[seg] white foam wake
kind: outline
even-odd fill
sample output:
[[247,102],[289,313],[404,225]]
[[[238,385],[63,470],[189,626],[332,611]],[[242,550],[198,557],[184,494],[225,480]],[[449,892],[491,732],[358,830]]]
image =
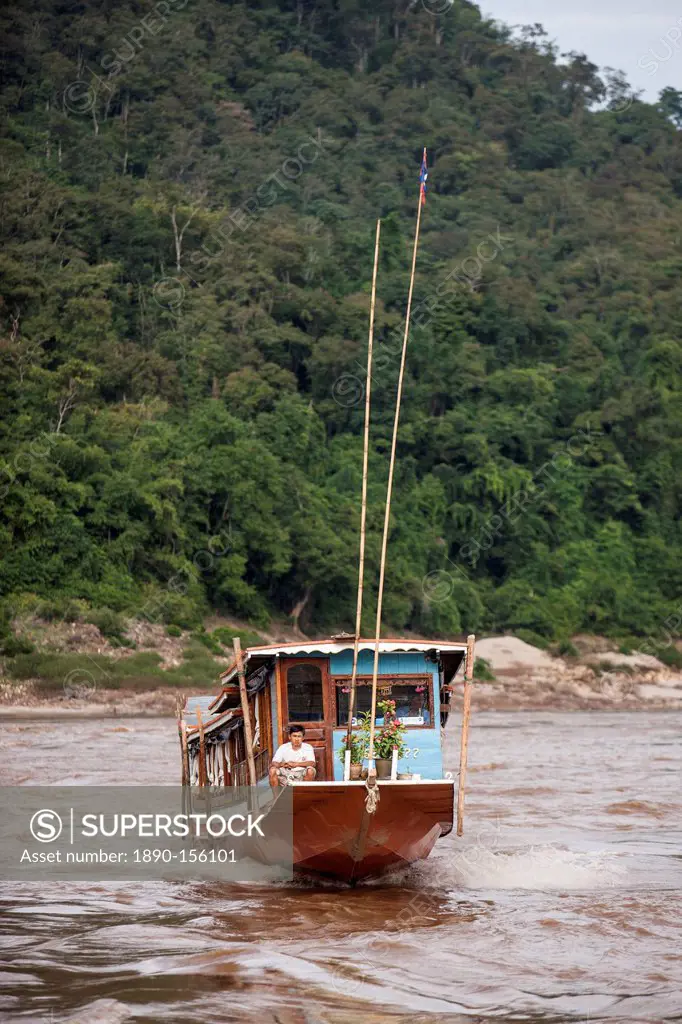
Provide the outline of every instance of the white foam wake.
[[513,851],[502,851],[477,844],[465,850],[460,850],[449,857],[440,857],[418,866],[419,882],[427,886],[458,886],[476,889],[575,890],[611,887],[622,884],[626,874],[626,868],[615,853],[606,851],[578,852],[550,845],[535,846]]

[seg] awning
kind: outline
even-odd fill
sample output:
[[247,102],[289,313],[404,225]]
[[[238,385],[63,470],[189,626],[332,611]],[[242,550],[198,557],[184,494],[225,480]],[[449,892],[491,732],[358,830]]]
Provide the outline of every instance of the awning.
[[255,696],[259,692],[264,689],[267,683],[269,674],[269,666],[263,666],[251,675],[247,677],[246,682],[247,692],[249,697]]
[[[223,741],[233,732],[243,726],[243,717],[241,708],[233,708],[226,711],[210,717],[205,722],[202,714],[202,722],[204,734],[206,741],[211,743]],[[188,744],[199,742],[200,735],[197,722],[187,734]]]
[[[258,694],[267,684],[270,669],[267,663],[246,677],[247,696],[251,698]],[[222,691],[213,701],[210,706],[211,713],[216,714],[229,703],[234,706],[236,696],[234,692],[235,688],[233,685],[229,687],[224,687]]]
[[[248,648],[244,653],[245,661],[248,667],[249,661],[265,661],[277,656],[302,656],[317,655],[325,657],[353,649],[354,644],[353,639],[347,641],[331,640],[296,642]],[[427,654],[432,652],[436,656],[453,655],[460,661],[467,649],[466,642],[432,641],[397,639],[384,639],[379,642],[379,654],[396,653],[418,653]],[[232,665],[220,676],[225,685],[237,677],[236,665]],[[376,642],[372,639],[360,639],[359,644],[359,651],[374,650]]]

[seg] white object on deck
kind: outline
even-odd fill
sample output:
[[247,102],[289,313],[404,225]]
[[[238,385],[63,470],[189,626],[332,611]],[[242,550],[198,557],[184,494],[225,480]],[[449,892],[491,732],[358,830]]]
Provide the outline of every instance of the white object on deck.
[[394,746],[392,752],[391,779],[393,781],[397,780],[398,753],[398,748]]
[[344,763],[344,781],[348,782],[350,778],[350,774],[351,752],[348,748],[345,752]]

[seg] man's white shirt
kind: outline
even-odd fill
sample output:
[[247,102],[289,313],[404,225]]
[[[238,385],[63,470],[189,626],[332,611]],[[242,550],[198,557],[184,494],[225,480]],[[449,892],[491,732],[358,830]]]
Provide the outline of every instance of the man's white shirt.
[[312,746],[306,743],[302,743],[299,749],[295,750],[289,741],[278,748],[273,758],[272,764],[285,762],[292,763],[311,762],[315,763],[315,755]]

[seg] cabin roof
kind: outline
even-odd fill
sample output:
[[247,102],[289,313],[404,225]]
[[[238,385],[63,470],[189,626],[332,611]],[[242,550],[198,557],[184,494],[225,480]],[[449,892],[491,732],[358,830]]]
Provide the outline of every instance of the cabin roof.
[[195,697],[189,697],[186,702],[183,716],[188,729],[188,742],[198,738],[198,723],[197,708],[201,711],[204,733],[208,735],[217,729],[222,729],[229,723],[236,719],[242,720],[242,712],[240,708],[232,708],[217,714],[211,712],[209,708],[215,701],[215,697],[210,695]]
[[[245,668],[251,662],[274,657],[279,655],[292,656],[305,656],[318,654],[324,656],[341,653],[354,648],[354,637],[347,639],[336,639],[313,641],[293,642],[251,647],[244,651]],[[379,641],[379,653],[426,653],[430,651],[463,655],[467,648],[466,641],[429,641],[387,638]],[[221,676],[224,685],[237,675],[236,665],[232,664]],[[359,650],[375,650],[375,640],[362,638],[359,642]]]

